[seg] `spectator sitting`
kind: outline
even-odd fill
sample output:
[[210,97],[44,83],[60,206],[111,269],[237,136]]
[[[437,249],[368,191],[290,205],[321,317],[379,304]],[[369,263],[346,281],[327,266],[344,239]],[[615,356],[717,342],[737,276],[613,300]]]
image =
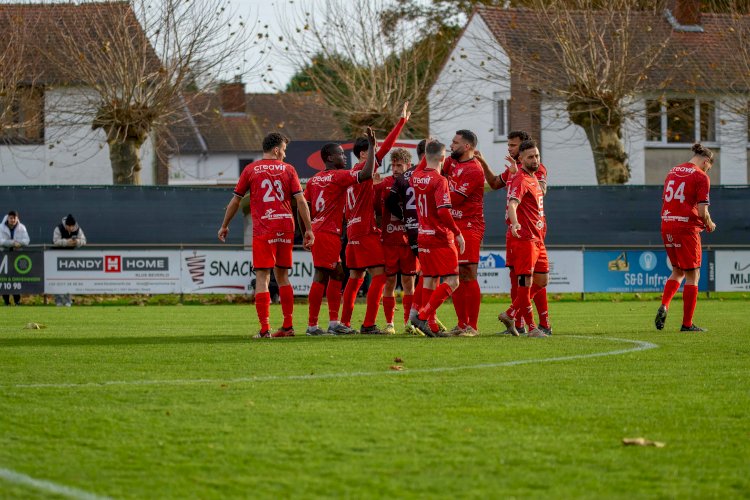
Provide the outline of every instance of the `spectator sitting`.
[[[30,239],[26,227],[20,222],[17,211],[9,211],[0,224],[0,246],[11,251],[26,246],[30,243]],[[6,306],[10,306],[10,295],[3,293],[3,299]],[[20,305],[21,295],[16,293],[13,297],[15,305]]]
[[[77,223],[73,215],[69,214],[55,227],[53,234],[53,243],[55,247],[70,248],[77,248],[86,245],[87,241],[84,232]],[[55,302],[58,307],[63,306],[71,307],[72,303],[72,298],[70,294],[57,294],[55,297]]]

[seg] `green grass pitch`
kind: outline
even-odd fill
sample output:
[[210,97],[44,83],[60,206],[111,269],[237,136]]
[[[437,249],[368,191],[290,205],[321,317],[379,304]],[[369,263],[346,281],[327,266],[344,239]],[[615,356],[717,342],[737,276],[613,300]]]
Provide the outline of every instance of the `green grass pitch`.
[[[431,498],[737,498],[750,496],[750,303],[746,300],[706,300],[700,297],[695,322],[711,330],[703,334],[678,333],[682,302],[675,300],[665,330],[657,333],[652,324],[658,302],[551,302],[552,339],[511,338],[492,334],[501,329],[495,318],[502,304],[483,303],[478,338],[363,337],[304,337],[306,305],[296,304],[297,338],[249,340],[258,328],[252,305],[37,307],[4,308],[0,322],[0,498]],[[664,448],[623,446],[622,439],[639,437],[664,443]],[[449,327],[455,319],[450,303],[439,314]],[[22,329],[29,321],[47,325],[43,330]],[[279,325],[280,307],[272,306],[273,325]],[[356,327],[364,314],[363,304],[354,311]]]

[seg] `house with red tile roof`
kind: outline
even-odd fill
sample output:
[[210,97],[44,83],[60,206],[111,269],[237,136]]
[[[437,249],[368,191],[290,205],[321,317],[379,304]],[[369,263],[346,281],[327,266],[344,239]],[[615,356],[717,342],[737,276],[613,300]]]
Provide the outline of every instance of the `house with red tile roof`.
[[[635,45],[665,40],[660,64],[648,70],[642,91],[627,103],[629,111],[622,133],[631,173],[629,184],[662,184],[667,171],[675,165],[688,160],[692,143],[701,142],[719,154],[710,175],[714,184],[747,184],[750,173],[748,150],[747,78],[737,79],[738,72],[747,70],[748,60],[740,61],[735,30],[737,21],[750,27],[750,16],[733,17],[727,14],[701,13],[698,0],[672,0],[662,14],[635,20],[644,27]],[[541,143],[542,162],[549,168],[549,185],[592,185],[597,183],[592,150],[586,134],[581,127],[572,123],[563,100],[547,93],[535,80],[532,68],[552,61],[533,43],[535,31],[545,29],[536,12],[528,10],[482,6],[475,11],[444,65],[430,92],[430,134],[448,142],[457,129],[473,129],[479,137],[479,148],[497,172],[503,168],[507,147],[506,134],[512,130],[525,130]],[[525,53],[530,63],[526,68],[515,67],[510,54]]]

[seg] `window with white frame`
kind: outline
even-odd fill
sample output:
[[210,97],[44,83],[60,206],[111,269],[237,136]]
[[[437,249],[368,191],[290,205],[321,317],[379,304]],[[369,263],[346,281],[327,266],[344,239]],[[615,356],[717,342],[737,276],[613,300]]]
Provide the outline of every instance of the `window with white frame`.
[[493,94],[494,122],[494,142],[500,142],[505,141],[510,125],[509,111],[510,109],[510,102],[503,93],[497,92]]
[[716,143],[716,108],[714,100],[687,98],[670,98],[659,100],[647,100],[647,141],[651,143],[672,144],[670,143],[691,144],[697,142]]

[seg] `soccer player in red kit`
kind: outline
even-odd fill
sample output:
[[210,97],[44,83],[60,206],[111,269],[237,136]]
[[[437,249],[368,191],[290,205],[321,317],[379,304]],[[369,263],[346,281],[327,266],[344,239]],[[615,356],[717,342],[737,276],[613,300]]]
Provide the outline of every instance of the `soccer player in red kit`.
[[411,165],[411,153],[402,147],[392,150],[390,157],[393,176],[387,177],[380,183],[375,186],[376,196],[376,205],[381,215],[381,238],[385,259],[385,273],[387,277],[383,294],[383,307],[387,325],[383,332],[390,334],[395,334],[394,318],[396,301],[395,296],[395,290],[399,273],[404,294],[403,300],[404,316],[404,324],[408,319],[408,315],[411,308],[415,278],[419,271],[419,263],[416,255],[410,247],[406,225],[401,218],[403,215],[400,207],[396,214],[392,213],[390,207],[386,202],[390,196],[396,181],[403,178],[406,171]]
[[716,225],[712,220],[708,211],[709,201],[710,180],[707,174],[713,166],[714,152],[700,144],[695,144],[692,148],[693,156],[689,161],[672,168],[666,177],[662,198],[661,225],[662,238],[673,270],[665,285],[662,300],[655,319],[655,327],[660,330],[664,327],[670,302],[680,287],[682,280],[686,280],[683,293],[683,315],[681,331],[696,332],[707,331],[693,324],[693,316],[697,301],[702,253],[700,233],[704,229],[709,233],[715,231]]
[[[495,175],[480,154],[475,155],[482,166],[484,171],[485,178],[492,189],[497,190],[507,186],[521,167],[519,160],[519,147],[522,142],[530,139],[529,134],[524,131],[511,131],[507,137],[508,154],[505,158],[509,163],[504,172],[499,175]],[[548,335],[552,335],[552,328],[549,319],[549,313],[546,287],[542,288],[532,284],[531,294],[539,316],[539,329]],[[518,287],[518,280],[514,269],[512,257],[510,253],[512,238],[509,226],[510,222],[508,218],[506,208],[506,224],[508,228],[506,232],[506,266],[509,270],[511,287],[510,291],[511,301],[515,299]],[[547,169],[541,162],[535,174],[544,194],[547,195]],[[519,315],[515,323],[518,333],[526,333],[523,318]],[[546,237],[547,224],[545,216],[544,236]],[[509,329],[502,333],[510,334]],[[528,325],[529,329],[533,329],[533,325]]]
[[453,301],[458,320],[457,326],[450,332],[455,335],[474,336],[478,334],[477,327],[481,298],[481,293],[477,277],[477,273],[481,244],[484,236],[485,226],[483,210],[484,202],[484,175],[481,165],[474,156],[478,140],[476,134],[469,130],[457,130],[451,144],[451,157],[446,162],[444,172],[448,177],[451,196],[452,215],[466,242],[465,249],[458,257],[460,285],[453,295]]
[[[367,296],[367,307],[360,334],[382,334],[375,324],[386,279],[384,271],[385,259],[380,238],[380,232],[375,219],[375,196],[372,179],[348,187],[345,208],[347,223],[346,267],[351,271],[344,293],[341,322],[350,328],[352,314],[357,293],[364,280],[365,271],[369,271],[372,277]],[[392,147],[410,116],[408,102],[403,105],[401,118],[375,153],[376,169]],[[361,170],[365,164],[365,159],[370,147],[366,138],[360,138],[355,141],[353,153],[361,161],[353,167],[353,171]]]
[[[518,173],[514,175],[508,188],[508,214],[512,238],[510,242],[510,251],[519,286],[513,303],[507,311],[500,313],[499,318],[513,336],[519,336],[514,319],[519,315],[523,316],[527,325],[533,324],[533,313],[531,303],[531,291],[532,283],[540,288],[546,287],[548,281],[549,265],[546,249],[544,245],[544,232],[543,191],[535,174],[540,164],[540,155],[536,144],[533,140],[524,141],[519,147],[519,157],[522,166]],[[546,337],[547,335],[538,328],[528,331],[528,337]]]
[[[315,241],[311,226],[310,215],[297,174],[293,166],[283,162],[289,138],[277,133],[271,133],[263,139],[263,158],[250,164],[245,167],[235,188],[233,197],[226,209],[223,222],[218,232],[218,239],[224,242],[229,231],[228,226],[238,209],[243,196],[250,191],[250,210],[253,222],[253,267],[256,274],[255,306],[260,322],[260,332],[253,338],[282,337],[294,336],[293,321],[294,297],[288,274],[293,265],[292,252],[294,233],[294,220],[290,200],[294,197],[305,229],[303,243],[309,249]],[[269,314],[271,297],[268,288],[272,268],[279,288],[284,321],[282,327],[271,335],[270,331]]]
[[426,143],[425,159],[427,164],[423,170],[417,169],[411,177],[410,182],[414,189],[418,214],[418,234],[419,256],[424,281],[422,306],[413,325],[427,336],[434,337],[452,336],[452,333],[441,331],[436,321],[435,312],[440,306],[459,286],[458,271],[458,256],[465,252],[465,241],[451,214],[451,198],[447,179],[440,174],[445,157],[445,146],[436,140]]
[[306,186],[305,197],[310,205],[313,232],[315,236],[315,244],[312,249],[315,272],[309,295],[309,313],[307,335],[315,336],[327,333],[318,327],[318,318],[324,293],[328,297],[329,317],[328,332],[336,335],[353,334],[354,330],[338,322],[338,311],[341,300],[341,288],[344,274],[340,259],[344,206],[348,187],[370,180],[373,175],[375,135],[368,126],[367,135],[370,146],[364,168],[358,171],[346,170],[346,154],[339,144],[331,143],[325,144],[321,150],[321,157],[327,167],[312,177]]

